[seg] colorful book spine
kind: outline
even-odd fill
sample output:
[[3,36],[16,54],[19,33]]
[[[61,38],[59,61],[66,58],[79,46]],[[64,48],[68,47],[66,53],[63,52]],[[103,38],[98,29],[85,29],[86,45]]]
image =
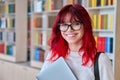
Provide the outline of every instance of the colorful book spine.
[[33,21],[33,27],[36,28],[41,28],[42,26],[42,18],[38,17],[39,18],[34,18]]
[[6,41],[11,43],[15,43],[15,32],[7,32],[6,37]]
[[7,45],[7,55],[11,55],[12,57],[13,53],[13,46],[11,45]]
[[7,25],[6,21],[6,18],[5,17],[1,17],[1,28],[6,28],[6,23]]
[[61,7],[63,6],[63,0],[53,0],[54,4],[54,10],[58,10],[62,8]]
[[43,0],[34,0],[34,12],[42,12],[43,10]]
[[0,4],[0,14],[4,14],[5,12],[5,8],[4,4]]
[[101,37],[101,51],[104,52],[105,52],[105,47],[106,43],[105,39],[107,39],[105,37]]
[[44,62],[44,57],[45,55],[44,50],[41,49],[39,55],[41,63],[42,62]]
[[109,17],[110,18],[109,21],[110,19],[109,23],[110,25],[109,24],[109,29],[112,30],[113,28],[113,20],[114,22],[113,14],[110,14]]
[[4,33],[0,32],[0,41],[4,40],[3,39],[3,34]]
[[99,18],[98,22],[99,20],[98,24],[99,22],[98,29],[102,29],[102,15],[98,15],[99,17]]
[[108,14],[104,14],[104,20],[103,25],[104,23],[104,29],[108,29]]
[[8,7],[8,12],[11,13],[15,13],[15,4],[9,4]]
[[97,49],[97,51],[101,51],[107,53],[113,53],[113,38],[111,37],[101,37],[95,36],[96,45]]
[[97,14],[93,15],[93,29],[96,29],[97,25],[96,26],[97,20],[97,15],[95,15]]
[[39,61],[44,62],[44,50],[43,50],[40,48],[36,48],[35,50],[34,59],[35,61]]
[[34,43],[35,45],[39,45],[39,33],[37,31],[34,35]]
[[100,5],[101,1],[102,0],[97,0],[97,6],[101,6],[101,3]]
[[[91,16],[93,21],[93,29],[102,30],[103,28],[104,30],[108,30],[110,27],[112,27],[113,22],[110,21],[114,21],[111,19],[113,14],[110,15],[109,14],[95,14]],[[110,25],[107,24],[110,24]],[[108,20],[109,19],[109,20]],[[111,22],[111,23],[110,22]],[[111,26],[110,25],[111,25]]]
[[1,29],[2,22],[0,17],[0,27]]
[[13,18],[8,17],[6,21],[7,21],[7,26],[5,27],[10,28],[15,28],[15,19]]
[[108,53],[112,53],[113,51],[113,38],[109,37],[107,37],[106,40],[106,52]]
[[39,48],[37,48],[35,49],[34,60],[39,61]]
[[39,35],[39,41],[41,46],[43,42],[42,43],[42,38],[43,36],[41,32]]
[[110,6],[116,4],[115,0],[89,0],[89,7],[97,7]]
[[4,43],[0,43],[0,54],[4,54],[5,52],[5,44]]
[[5,13],[8,14],[9,12],[9,4],[6,4],[5,7]]

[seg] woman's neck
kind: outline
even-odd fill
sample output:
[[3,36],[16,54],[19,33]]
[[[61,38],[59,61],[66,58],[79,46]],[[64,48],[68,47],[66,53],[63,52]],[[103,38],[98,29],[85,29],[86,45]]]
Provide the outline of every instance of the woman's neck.
[[70,51],[74,52],[78,52],[81,47],[81,44],[69,44],[69,47]]

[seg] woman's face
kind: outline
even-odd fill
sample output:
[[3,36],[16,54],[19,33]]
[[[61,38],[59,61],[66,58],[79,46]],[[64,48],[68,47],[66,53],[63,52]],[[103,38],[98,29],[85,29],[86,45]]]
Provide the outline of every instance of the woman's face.
[[[75,45],[81,45],[82,43],[82,38],[84,33],[83,26],[82,24],[76,24],[76,22],[74,21],[71,23],[70,20],[71,16],[69,15],[67,15],[64,22],[65,24],[69,25],[68,29],[65,31],[61,31],[62,38],[63,37],[68,43],[70,45],[74,44]],[[74,28],[74,26],[79,27],[81,28],[77,30],[73,30],[71,27],[72,25],[70,27],[70,23],[71,25],[72,23]],[[75,26],[74,24],[75,22]]]

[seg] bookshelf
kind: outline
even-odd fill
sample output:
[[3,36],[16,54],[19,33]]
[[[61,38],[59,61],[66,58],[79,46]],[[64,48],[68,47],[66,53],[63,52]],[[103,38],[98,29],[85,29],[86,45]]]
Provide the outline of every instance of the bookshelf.
[[88,4],[88,8],[87,9],[90,14],[91,17],[93,22],[93,32],[97,43],[96,47],[97,46],[98,51],[102,51],[106,53],[111,60],[113,65],[113,69],[114,69],[115,55],[114,57],[115,53],[115,45],[116,41],[115,43],[116,36],[115,38],[116,34],[115,33],[117,25],[116,27],[116,16],[113,15],[116,15],[116,4],[117,6],[116,0],[95,0],[95,2],[91,0],[90,0]]
[[30,62],[31,60],[31,66],[39,68],[41,68],[43,64],[44,60],[41,61],[40,57],[41,53],[43,57],[41,58],[44,59],[43,56],[44,58],[47,53],[48,50],[49,52],[49,46],[47,45],[47,41],[51,33],[51,27],[55,18],[57,13],[58,13],[59,9],[63,7],[62,6],[66,5],[67,4],[79,3],[84,5],[85,6],[86,6],[85,3],[81,3],[81,1],[77,2],[77,0],[72,1],[74,0],[28,0],[31,2],[29,2],[31,5],[31,17],[30,15],[31,19],[30,24],[31,24],[31,28],[30,32],[31,36],[31,40],[29,41],[31,41],[30,45],[31,43],[30,48],[31,58]]
[[31,24],[31,28],[30,32],[31,36],[31,41],[30,39],[31,43],[30,42],[31,46],[30,44],[31,61],[30,59],[31,63],[31,66],[39,68],[41,68],[44,61],[45,54],[48,49],[49,51],[49,46],[47,45],[47,41],[51,33],[51,27],[57,13],[62,6],[66,4],[65,3],[68,1],[66,0],[57,0],[59,1],[53,0],[29,0],[31,5],[31,17],[30,15],[31,19],[30,24]]
[[31,41],[30,49],[31,57],[30,63],[32,67],[41,68],[43,64],[45,55],[46,55],[46,51],[50,50],[49,49],[49,46],[47,45],[47,41],[51,33],[51,27],[55,18],[57,13],[62,6],[63,6],[65,1],[63,0],[57,0],[59,1],[53,0],[30,0],[31,2],[30,1],[31,5],[31,22],[30,20],[31,28],[30,33],[31,38],[30,42]]
[[[51,33],[51,27],[55,18],[57,13],[58,13],[59,9],[63,7],[62,6],[66,5],[67,4],[77,3],[77,0],[74,1],[70,0],[28,0],[31,5],[30,9],[31,13],[31,17],[30,15],[31,19],[30,22],[31,26],[30,35],[31,33],[30,37],[31,35],[30,45],[31,43],[30,48],[31,58],[30,63],[31,61],[31,66],[34,67],[41,68],[43,64],[45,56],[47,53],[48,50],[49,52],[49,46],[47,45],[47,41]],[[79,3],[81,3],[80,0]],[[42,57],[42,61],[41,59]]]
[[27,60],[27,51],[26,53],[27,49],[27,26],[26,28],[27,24],[27,5],[26,7],[27,1],[25,0],[0,0],[0,59],[2,59],[14,62],[22,62]]
[[[60,0],[60,2],[59,2],[61,7],[59,7],[59,8],[55,6],[57,4],[53,4],[55,3],[54,1],[56,0],[50,0],[52,2],[49,2],[49,0],[45,1],[47,0],[43,0],[43,2],[38,0],[31,0],[31,9],[32,7],[31,12],[32,10],[31,17],[31,52],[31,66],[38,67],[36,68],[41,68],[43,62],[39,61],[35,61],[35,49],[44,50],[43,53],[46,53],[49,47],[46,42],[49,35],[46,33],[49,33],[50,35],[51,29],[49,25],[51,25],[48,23],[53,23],[49,21],[51,15],[55,16],[59,10],[62,6],[66,5],[67,4],[72,4],[76,3],[81,4],[87,9],[91,17],[93,25],[93,31],[97,44],[98,51],[102,51],[106,53],[112,62],[113,66],[114,71],[115,69],[115,55],[117,54],[116,49],[117,49],[116,47],[118,43],[117,41],[116,43],[116,38],[118,34],[117,32],[116,34],[116,30],[118,26],[116,26],[117,18],[116,13],[117,15],[117,9],[119,8],[115,7],[118,5],[117,0],[89,0],[83,1],[85,0],[80,1],[74,0]],[[40,4],[42,5],[38,7],[36,6]],[[38,20],[39,24],[36,24]],[[37,39],[37,36],[39,36],[39,39]],[[46,6],[47,3],[47,8]],[[61,1],[62,3],[60,3]],[[100,1],[102,2],[99,2]]]
[[[94,31],[95,38],[100,38],[101,43],[102,42],[106,39],[110,40],[112,37],[111,45],[112,43],[112,48],[108,49],[111,50],[111,49],[113,50],[109,52],[105,52],[109,57],[112,60],[114,68],[115,76],[115,80],[119,80],[120,78],[119,73],[120,75],[120,71],[118,70],[120,66],[120,54],[119,56],[120,48],[119,42],[120,40],[120,26],[119,19],[120,15],[119,14],[120,10],[119,8],[120,2],[119,4],[118,0],[85,0],[87,1],[81,0],[28,0],[29,2],[29,10],[27,10],[27,3],[28,5],[27,0],[0,0],[0,59],[16,62],[26,61],[27,59],[27,52],[28,46],[30,49],[30,56],[31,54],[30,61],[30,65],[34,67],[41,68],[44,61],[44,59],[43,59],[47,50],[49,50],[49,46],[47,44],[47,40],[50,34],[51,30],[51,26],[53,21],[51,19],[55,18],[56,15],[60,8],[65,5],[68,4],[78,3],[83,5],[89,12],[93,21],[94,28],[93,33]],[[108,27],[95,27],[95,25],[101,25],[95,22],[98,22],[100,19],[97,21],[94,21],[95,17],[106,16],[107,16],[106,20],[108,23],[106,24]],[[26,45],[28,44],[27,38],[29,34],[30,37],[29,42],[30,45]],[[10,53],[8,52],[10,51],[6,49],[10,49],[11,51],[11,45],[14,52]],[[40,59],[39,54],[40,53],[42,53],[42,59]],[[102,4],[102,6],[100,6],[99,1],[103,1]],[[109,1],[106,5],[104,1]],[[27,21],[29,22],[29,25],[27,25]],[[27,26],[29,26],[29,32],[27,27]],[[9,8],[12,7],[12,8],[10,11]],[[27,11],[29,12],[30,11],[27,16]],[[105,48],[101,50],[105,50]],[[29,18],[28,21],[27,18]],[[13,37],[8,37],[11,36]],[[108,42],[110,41],[105,41]],[[14,8],[15,6],[15,10]],[[7,27],[6,25],[7,23]],[[36,51],[36,55],[35,53]]]

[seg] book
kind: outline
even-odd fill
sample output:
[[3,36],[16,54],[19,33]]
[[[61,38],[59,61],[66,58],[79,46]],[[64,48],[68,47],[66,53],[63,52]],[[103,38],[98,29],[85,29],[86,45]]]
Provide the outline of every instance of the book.
[[3,54],[4,54],[5,50],[5,44],[4,43],[0,43],[0,53]]
[[68,65],[62,57],[60,57],[60,58],[56,60],[56,61],[49,65],[49,67],[48,67],[44,70],[43,70],[38,73],[36,78],[38,79],[36,80],[77,80],[76,76],[74,74]]
[[106,46],[106,51],[104,52],[111,53],[113,52],[113,38],[111,37],[106,37],[106,44],[105,48]]
[[7,45],[7,52],[6,50],[7,54],[7,55],[11,55],[12,57],[13,53],[13,46],[11,45]]
[[38,17],[39,18],[34,18],[33,21],[33,27],[36,28],[41,28],[42,26],[42,18]]
[[113,18],[114,20],[113,15],[114,14],[110,14],[109,17],[110,18],[109,21],[110,19],[109,23],[110,25],[109,24],[109,29],[112,30],[113,28]]
[[43,50],[40,48],[35,48],[34,60],[44,62],[44,50]]

